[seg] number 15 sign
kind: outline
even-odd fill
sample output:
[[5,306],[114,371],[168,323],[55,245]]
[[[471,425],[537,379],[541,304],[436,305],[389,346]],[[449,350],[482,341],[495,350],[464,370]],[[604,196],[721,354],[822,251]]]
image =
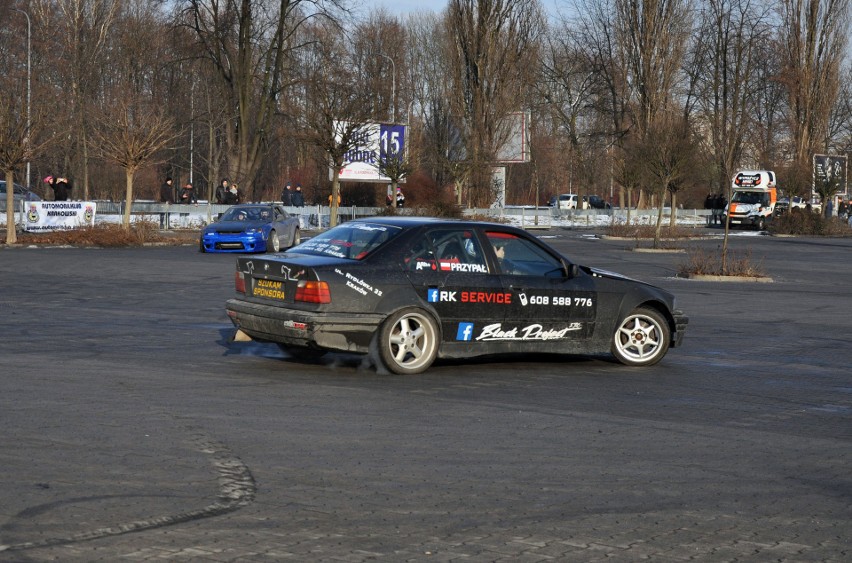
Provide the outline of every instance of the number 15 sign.
[[[403,159],[405,152],[405,141],[406,125],[369,123],[360,126],[354,136],[355,141],[349,151],[345,154],[343,166],[340,171],[339,177],[340,181],[355,181],[383,183],[392,181],[380,171],[381,164],[392,159]],[[348,124],[341,123],[335,123],[336,131],[343,131]],[[333,173],[330,169],[330,178]]]

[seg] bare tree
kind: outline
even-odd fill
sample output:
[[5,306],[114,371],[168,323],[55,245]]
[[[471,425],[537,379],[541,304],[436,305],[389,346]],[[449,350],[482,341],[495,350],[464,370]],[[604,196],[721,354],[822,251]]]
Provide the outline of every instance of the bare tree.
[[841,64],[847,41],[849,14],[849,0],[784,0],[782,9],[783,23],[782,27],[784,66],[782,77],[788,91],[789,117],[793,158],[800,167],[809,164],[812,156],[827,136],[829,115],[838,97]]
[[313,26],[312,34],[323,39],[314,43],[302,53],[300,64],[304,89],[304,119],[299,135],[302,140],[319,148],[327,155],[332,172],[330,226],[336,226],[338,218],[338,203],[340,196],[339,173],[344,163],[346,154],[361,143],[363,126],[369,121],[371,96],[362,89],[357,78],[357,67],[353,61],[352,52],[330,24]]
[[15,172],[48,148],[53,141],[51,136],[43,134],[44,119],[38,114],[30,116],[29,124],[26,118],[26,98],[21,94],[23,88],[11,88],[4,91],[4,95],[0,96],[0,169],[6,182],[6,244],[13,244],[17,242],[15,223],[14,188]]
[[688,121],[674,111],[667,113],[658,113],[655,121],[649,124],[648,130],[641,144],[638,156],[648,180],[653,186],[652,190],[658,200],[658,210],[653,247],[658,247],[660,241],[663,212],[667,193],[672,195],[671,213],[674,221],[676,210],[676,193],[688,179],[690,172],[695,166],[696,145]]
[[[754,119],[757,94],[753,78],[757,70],[759,45],[769,40],[769,29],[766,19],[768,14],[751,0],[709,0],[702,14],[690,58],[698,73],[700,120],[709,130],[709,141],[714,161],[716,192],[726,194],[727,201],[731,199],[730,184],[735,171],[742,161],[745,143],[749,140],[750,125]],[[727,257],[729,226],[726,220],[722,254],[723,269]]]
[[71,142],[66,145],[72,150],[69,156],[77,183],[83,185],[83,199],[89,199],[89,124],[87,118],[89,105],[97,97],[98,77],[104,65],[100,61],[110,37],[110,31],[118,12],[120,4],[119,0],[35,0],[31,7],[43,33],[50,38],[58,56],[57,71],[62,80],[63,102],[71,102],[61,108],[68,111],[69,121],[67,130]]
[[468,173],[472,182],[470,200],[476,204],[490,203],[491,191],[490,168],[496,153],[506,140],[505,119],[512,112],[520,109],[523,89],[537,58],[539,33],[544,29],[543,15],[538,0],[450,0],[447,10],[447,23],[453,47],[451,79],[455,96],[452,102],[464,122],[463,133],[467,150]]
[[277,132],[274,121],[279,109],[279,99],[293,83],[296,74],[293,64],[293,52],[303,46],[307,36],[298,33],[305,24],[317,15],[328,16],[329,10],[341,7],[339,0],[279,0],[269,3],[255,0],[188,0],[183,21],[193,30],[205,53],[205,57],[216,70],[217,86],[229,115],[225,125],[224,139],[230,177],[251,191],[256,175]]
[[157,154],[177,137],[178,133],[171,118],[166,117],[162,109],[133,99],[131,94],[123,99],[117,100],[103,113],[97,116],[94,137],[95,150],[97,155],[120,166],[125,170],[126,182],[126,189],[123,225],[126,230],[130,228],[130,212],[133,200],[134,175],[144,166],[157,162]]

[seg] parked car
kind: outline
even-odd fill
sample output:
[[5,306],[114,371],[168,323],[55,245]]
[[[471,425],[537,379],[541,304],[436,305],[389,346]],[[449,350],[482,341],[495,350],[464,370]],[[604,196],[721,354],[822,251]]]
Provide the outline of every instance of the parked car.
[[[40,201],[42,198],[30,190],[18,184],[14,184],[14,190],[13,194],[15,209],[19,210],[21,201]],[[7,193],[5,180],[0,180],[0,204],[5,209]]]
[[[559,209],[578,209],[578,194],[559,194],[561,195],[551,197],[549,204],[550,207],[555,207]],[[589,207],[587,196],[582,196],[582,209],[588,209]]]
[[689,320],[675,305],[675,297],[663,289],[610,272],[576,264],[524,230],[501,224],[408,217],[379,217],[346,222],[273,257],[237,257],[235,283],[236,297],[226,302],[227,314],[237,329],[235,340],[273,342],[294,356],[314,357],[330,350],[369,354],[374,364],[399,375],[426,371],[436,358],[460,358],[491,354],[610,354],[623,365],[646,366],[659,362],[671,347],[679,346]]
[[602,197],[595,195],[588,195],[588,203],[591,208],[598,209],[611,209],[612,207],[610,203],[605,201]]
[[205,227],[202,231],[200,243],[200,252],[278,252],[283,248],[287,248],[300,243],[299,217],[290,215],[281,205],[265,204],[242,204],[232,206],[216,221]]

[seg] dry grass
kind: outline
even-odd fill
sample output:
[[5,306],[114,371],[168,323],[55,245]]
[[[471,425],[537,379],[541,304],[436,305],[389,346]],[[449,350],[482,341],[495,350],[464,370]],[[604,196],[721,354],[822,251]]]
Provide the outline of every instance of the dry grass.
[[160,231],[158,226],[154,223],[148,222],[139,222],[133,224],[129,230],[114,224],[104,224],[67,230],[41,233],[21,233],[18,237],[18,244],[38,244],[67,245],[85,247],[125,247],[140,246],[146,244],[168,244],[179,245],[198,240],[199,235],[197,231],[175,232],[164,233]]
[[[612,237],[642,239],[654,239],[656,228],[654,225],[640,225],[620,223],[614,223],[605,228],[604,234]],[[672,240],[693,238],[700,235],[695,229],[678,226],[673,227],[667,226],[661,226],[661,239],[665,239]]]
[[761,263],[756,263],[752,260],[750,249],[743,253],[739,253],[729,250],[725,268],[723,272],[721,249],[712,252],[697,248],[688,249],[686,260],[678,265],[678,275],[685,277],[692,275],[708,275],[744,277],[766,277]]
[[794,208],[792,213],[786,213],[778,217],[774,217],[768,226],[769,233],[775,234],[804,235],[817,236],[852,236],[852,228],[843,220],[837,217],[826,219],[823,215]]

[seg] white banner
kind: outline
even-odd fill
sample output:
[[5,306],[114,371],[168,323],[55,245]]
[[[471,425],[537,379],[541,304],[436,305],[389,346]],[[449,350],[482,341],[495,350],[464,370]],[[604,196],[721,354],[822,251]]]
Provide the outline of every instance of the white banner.
[[24,203],[25,217],[23,231],[40,232],[70,229],[77,227],[94,225],[96,206],[95,202],[69,201],[33,201]]

